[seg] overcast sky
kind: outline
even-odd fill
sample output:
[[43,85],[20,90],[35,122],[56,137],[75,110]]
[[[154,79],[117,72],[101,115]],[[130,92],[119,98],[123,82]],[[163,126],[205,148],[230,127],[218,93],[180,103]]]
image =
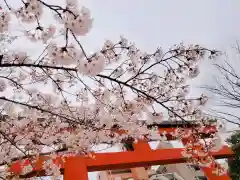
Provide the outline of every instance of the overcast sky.
[[[209,48],[214,48],[228,52],[237,39],[240,39],[240,0],[182,0],[180,1],[174,0],[104,0],[79,0],[79,2],[88,7],[92,12],[94,19],[93,29],[88,35],[81,40],[85,48],[90,51],[97,50],[101,46],[105,39],[117,40],[120,35],[123,35],[136,43],[141,49],[153,52],[158,46],[166,48],[176,43],[180,43],[182,41],[186,44],[190,43],[203,45]],[[212,73],[212,69],[208,63],[204,63],[201,76],[198,79],[198,83],[202,84],[209,83],[209,73]],[[44,0],[48,2],[56,3],[61,0]],[[15,3],[19,0],[8,0],[11,4]],[[95,180],[95,174],[90,177],[91,180]]]

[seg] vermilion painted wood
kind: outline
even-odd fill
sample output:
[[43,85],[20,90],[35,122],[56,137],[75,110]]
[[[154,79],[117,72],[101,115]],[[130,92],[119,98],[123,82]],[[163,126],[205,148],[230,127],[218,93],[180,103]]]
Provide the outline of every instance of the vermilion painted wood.
[[[134,143],[133,145],[134,149],[134,151],[142,152],[143,153],[147,151],[152,151],[151,147],[150,147],[149,143],[148,143],[144,141],[139,141],[138,143]],[[141,177],[142,179],[141,174],[137,173],[139,172],[137,171],[133,168],[134,169],[131,169],[133,176],[133,178],[137,179],[141,179]],[[146,167],[150,167],[148,166],[146,166],[141,170],[145,170],[144,168]],[[147,172],[144,173],[148,174]]]
[[[86,164],[88,172],[95,171],[111,170],[138,167],[142,167],[154,165],[173,164],[186,162],[186,159],[182,155],[183,148],[174,148],[172,149],[162,149],[142,151],[121,152],[109,153],[99,153],[95,154],[95,158],[84,158],[81,156],[77,156],[73,157],[74,161],[74,168],[77,163],[80,168],[82,163]],[[229,147],[225,146],[219,151],[211,154],[216,158],[221,158],[230,157],[234,156],[234,154]],[[42,168],[43,161],[50,157],[42,157],[35,163],[34,168],[35,171],[41,172]],[[19,169],[20,163],[10,166],[10,171],[16,174],[20,173]],[[58,165],[62,168],[65,168],[64,161],[63,163],[62,157],[58,157],[54,163]],[[69,162],[69,167],[73,166]],[[69,180],[75,180],[73,179],[66,179]]]
[[70,157],[68,158],[67,158],[65,163],[64,166],[65,166],[64,171],[64,180],[88,180],[88,172],[87,167],[83,158],[79,160],[74,157]]
[[[152,151],[148,143],[142,142],[140,142],[134,145],[134,147],[135,152],[134,156],[137,157],[137,154],[142,154],[143,156],[145,155],[150,158],[147,160],[151,160],[151,156],[152,157],[155,155],[150,156],[150,154],[145,154],[146,153],[152,152]],[[205,168],[201,168],[209,180],[217,180],[215,179],[224,180],[230,180],[230,178],[228,175],[218,176],[217,175],[213,173],[213,167],[207,168],[206,166]],[[168,150],[166,151],[161,153],[161,155],[164,155],[168,162],[169,165],[172,157],[173,159],[174,155],[180,155],[178,160],[179,162],[178,163],[184,162],[186,160],[185,159],[180,157],[182,156],[179,152],[175,152]],[[163,128],[159,129],[159,131],[160,134],[164,134],[171,135],[175,130],[175,128]],[[215,132],[217,128],[211,127],[204,129],[204,132],[209,133]],[[146,162],[145,166],[148,165],[155,165],[152,163],[156,163],[153,161],[151,162]],[[225,152],[223,151],[227,151],[230,149],[225,147],[221,150],[223,154]],[[160,161],[163,162],[164,158],[162,157],[160,158],[160,154],[157,158],[162,160]],[[72,179],[75,180],[74,177],[73,177],[64,180],[68,180]],[[121,168],[127,168],[127,164],[126,164]],[[129,161],[130,159],[126,156],[124,156],[124,158],[128,158]],[[114,163],[110,166],[113,168]],[[139,156],[137,160],[141,160]],[[158,162],[157,165],[160,165],[160,162]],[[136,165],[139,166],[137,164],[134,164],[134,168]],[[177,163],[177,158],[176,161],[173,163]],[[133,162],[131,162],[130,165],[131,166]],[[228,152],[232,153],[231,150]],[[111,158],[113,161],[114,159],[113,157],[113,159]],[[103,162],[106,163],[106,161]],[[137,162],[138,161],[134,162],[137,163]],[[144,164],[140,165],[142,166]],[[118,168],[120,168],[119,165]],[[137,176],[137,174],[134,175]],[[121,132],[124,133],[126,132]],[[214,157],[214,152],[213,155]],[[98,159],[99,161],[99,156]],[[140,162],[143,163],[142,161]],[[122,162],[125,163],[127,162]]]
[[[209,180],[217,180],[215,179],[222,180],[231,180],[230,176],[227,174],[219,176],[214,173],[213,172],[214,168],[213,166],[211,167],[201,167],[201,169],[204,173],[208,179]],[[149,151],[149,149],[151,149],[148,143],[140,142],[139,143],[134,145],[134,150],[145,152],[143,151]],[[161,128],[159,131],[160,133],[167,132],[167,134],[169,134],[175,131],[175,128],[165,128],[167,129]],[[204,132],[210,133],[216,131],[216,128],[211,128],[213,127],[204,129]],[[187,142],[187,140],[183,141],[183,144],[186,144]]]
[[[183,151],[183,148],[175,148],[171,149],[160,149],[149,151],[144,152],[140,151],[125,152],[103,153],[99,153],[95,154],[95,159],[91,158],[85,158],[85,161],[88,168],[88,171],[97,171],[108,170],[126,168],[139,167],[153,165],[171,164],[178,163],[186,162],[186,159],[182,156],[181,152]],[[220,151],[212,153],[213,156],[217,158],[232,157],[234,156],[234,154],[230,148],[226,146],[224,146]],[[75,159],[82,159],[81,155]]]
[[144,141],[138,141],[140,142],[136,143],[133,144],[134,150],[135,151],[141,152],[152,151],[151,147],[150,147],[149,143],[148,143]]
[[[129,168],[156,165],[171,164],[182,163],[186,162],[186,160],[181,154],[181,153],[183,149],[160,149],[156,150],[151,150],[153,151],[148,150],[146,151],[138,150],[130,152],[105,153],[100,153],[96,155],[96,159],[85,159],[85,162],[88,168],[88,172],[89,171],[110,170],[117,169]],[[212,153],[212,155],[217,157],[219,155],[221,156],[225,154],[226,155],[232,154],[233,155],[232,151],[227,147],[224,147],[223,149],[216,153]],[[82,162],[82,157],[75,157],[75,161],[73,165],[81,164]],[[63,179],[66,180],[80,180],[76,177],[72,177],[69,179]]]
[[227,174],[219,176],[213,173],[213,168],[215,167],[210,168],[206,167],[204,167],[200,169],[204,172],[205,176],[209,179],[207,180],[231,180],[230,176]]
[[[170,134],[175,132],[176,130],[176,128],[159,128],[159,132],[160,134],[164,134],[165,133],[170,135]],[[217,131],[216,127],[212,126],[208,126],[210,127],[206,127],[202,129],[202,133],[206,133],[205,134],[209,133],[209,134]],[[192,128],[184,128],[184,130],[192,130]]]
[[[159,133],[160,135],[163,134],[170,136],[173,134],[171,133],[175,133],[176,129],[175,127],[171,128],[171,127],[167,128],[159,128]],[[200,131],[199,133],[205,134],[205,135],[213,133],[217,131],[217,128],[214,126],[210,126],[203,128],[201,133]],[[124,134],[128,132],[122,129],[112,129],[111,131],[119,134]],[[184,130],[192,130],[192,128],[184,128]]]
[[[213,173],[214,166],[213,168],[213,166],[211,167],[201,167],[201,169],[204,173],[205,175],[208,179],[209,180],[231,180],[231,179],[228,174],[223,175],[219,176]],[[139,151],[143,153],[147,151],[151,150],[151,148],[149,144],[144,142],[139,142],[136,144],[134,144],[134,150],[139,152]]]

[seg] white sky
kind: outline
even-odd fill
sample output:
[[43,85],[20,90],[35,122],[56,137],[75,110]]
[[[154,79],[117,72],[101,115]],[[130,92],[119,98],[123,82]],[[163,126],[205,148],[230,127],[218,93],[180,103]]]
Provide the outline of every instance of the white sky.
[[[144,50],[153,51],[159,46],[166,48],[182,41],[186,44],[190,43],[203,45],[209,48],[215,48],[226,52],[230,52],[231,47],[237,39],[240,40],[240,25],[239,21],[240,17],[240,0],[203,0],[199,1],[187,0],[183,0],[179,1],[175,0],[147,0],[123,0],[119,1],[115,0],[79,0],[80,4],[84,5],[90,9],[94,18],[93,30],[85,37],[81,41],[84,47],[89,51],[97,50],[103,43],[105,39],[117,40],[120,35],[123,35],[133,41],[135,41],[138,46]],[[213,83],[211,79],[211,73],[215,73],[209,63],[204,63],[201,74],[194,83],[194,85],[200,85]],[[95,180],[96,173],[92,173],[89,177],[90,180]],[[55,3],[63,0],[45,0],[45,2]],[[19,0],[7,0],[11,4],[16,4]],[[0,0],[1,4],[4,0]]]

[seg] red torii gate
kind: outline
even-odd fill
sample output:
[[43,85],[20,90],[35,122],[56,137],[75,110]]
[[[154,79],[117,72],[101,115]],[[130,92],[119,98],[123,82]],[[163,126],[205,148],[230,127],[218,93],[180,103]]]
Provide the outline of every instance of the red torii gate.
[[[145,166],[170,164],[183,163],[188,160],[181,154],[184,148],[180,148],[162,149],[152,150],[147,142],[142,142],[133,145],[134,151],[123,152],[107,153],[93,153],[94,158],[87,157],[83,156],[68,156],[68,157],[61,155],[57,157],[54,161],[54,163],[60,166],[62,171],[61,171],[64,175],[64,180],[88,180],[88,172],[95,171],[111,170],[118,169],[140,167]],[[32,164],[29,159],[25,159],[24,162],[17,161],[10,166],[9,171],[15,174],[20,174],[22,170],[22,166],[33,165],[33,169],[33,171],[22,177],[31,177],[34,175],[44,176],[43,167],[43,162],[50,158],[49,156],[42,156],[36,163]],[[181,126],[185,129],[191,129],[196,124],[189,123],[185,124],[172,123],[166,122],[158,125],[160,135],[165,134],[168,140],[174,139],[174,133],[177,127]],[[213,171],[213,164],[209,167],[201,167],[202,170],[208,178],[208,180],[228,180],[232,179],[226,174],[221,176],[216,175]],[[216,159],[233,157],[235,155],[230,148],[225,145],[220,151],[211,153],[211,156]],[[212,133],[216,132],[216,127],[211,125],[210,125],[204,129],[200,132],[203,136],[203,138],[208,137]],[[187,143],[187,139],[183,140],[183,144]],[[125,131],[120,131],[123,133]]]

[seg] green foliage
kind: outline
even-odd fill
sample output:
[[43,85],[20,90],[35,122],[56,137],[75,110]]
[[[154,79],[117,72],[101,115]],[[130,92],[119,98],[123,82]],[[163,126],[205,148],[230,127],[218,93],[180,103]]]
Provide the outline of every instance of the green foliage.
[[228,142],[229,142],[232,146],[233,151],[236,153],[236,157],[234,159],[230,159],[228,162],[229,166],[229,170],[232,180],[240,180],[240,132],[237,132],[231,136],[227,141]]

